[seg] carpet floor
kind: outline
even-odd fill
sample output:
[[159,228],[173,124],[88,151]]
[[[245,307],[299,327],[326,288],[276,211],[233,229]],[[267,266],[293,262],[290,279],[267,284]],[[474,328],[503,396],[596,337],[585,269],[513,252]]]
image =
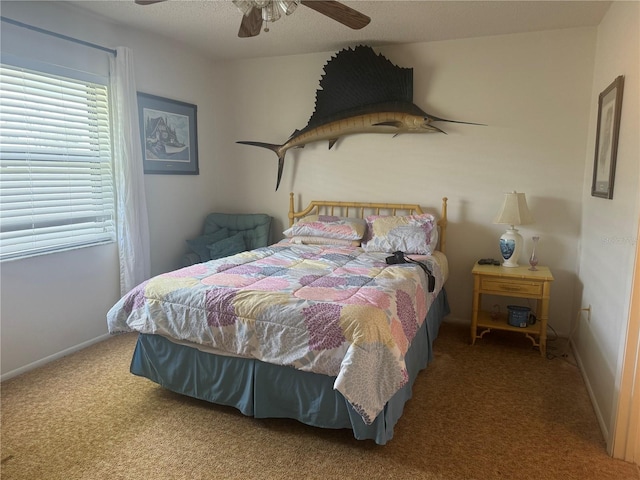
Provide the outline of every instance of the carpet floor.
[[472,346],[468,345],[468,327],[445,322],[435,343],[435,359],[417,378],[412,397],[395,429],[394,437],[385,447],[354,439],[350,431],[312,428],[291,420],[247,418],[232,408],[218,406],[175,394],[128,372],[136,335],[130,334],[117,336],[12,379],[1,384],[1,476],[2,480],[190,479],[417,479],[440,480],[544,479],[573,480],[640,480],[639,466],[610,458],[579,370],[564,358],[543,359],[523,336],[494,331]]

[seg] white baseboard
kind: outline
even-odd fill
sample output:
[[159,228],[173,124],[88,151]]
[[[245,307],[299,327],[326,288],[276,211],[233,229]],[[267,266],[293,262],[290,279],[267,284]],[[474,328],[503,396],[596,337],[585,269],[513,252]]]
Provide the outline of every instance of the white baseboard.
[[587,391],[591,401],[593,408],[606,444],[609,450],[609,434],[607,424],[604,420],[589,380],[585,373],[585,370],[582,361],[572,339],[570,342],[572,353],[576,361],[577,366],[580,371],[586,386]]
[[58,359],[86,348],[94,344],[105,340],[111,337],[111,335],[107,333],[93,339],[86,341],[57,353],[36,361],[24,366],[1,375],[0,378],[0,382],[4,381],[44,365]]

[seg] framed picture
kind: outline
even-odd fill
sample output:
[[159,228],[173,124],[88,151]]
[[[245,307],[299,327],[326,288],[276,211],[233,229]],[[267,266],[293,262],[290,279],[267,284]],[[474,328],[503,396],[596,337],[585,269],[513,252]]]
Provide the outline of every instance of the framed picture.
[[619,76],[599,95],[595,155],[591,195],[597,197],[612,199],[613,195],[614,180],[622,103],[624,76]]
[[198,174],[197,123],[197,109],[195,105],[138,92],[137,96],[143,158],[144,174]]

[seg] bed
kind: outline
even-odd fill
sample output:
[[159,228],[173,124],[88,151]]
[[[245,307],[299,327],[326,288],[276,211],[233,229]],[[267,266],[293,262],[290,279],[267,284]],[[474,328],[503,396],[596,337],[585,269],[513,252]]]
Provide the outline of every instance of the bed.
[[[311,201],[306,208],[296,211],[293,192],[289,203],[289,225],[283,240],[269,246],[169,272],[147,280],[122,297],[106,314],[110,333],[139,332],[130,370],[133,374],[145,377],[169,390],[217,404],[233,406],[245,415],[261,418],[291,418],[318,428],[350,429],[357,440],[369,439],[382,446],[391,440],[417,376],[433,358],[432,346],[443,318],[450,312],[444,287],[448,274],[446,247],[447,203],[444,197],[438,218],[414,204]],[[394,250],[405,250],[412,259],[423,262],[435,279],[435,287],[429,292],[427,273],[413,263],[390,265],[385,260]]]

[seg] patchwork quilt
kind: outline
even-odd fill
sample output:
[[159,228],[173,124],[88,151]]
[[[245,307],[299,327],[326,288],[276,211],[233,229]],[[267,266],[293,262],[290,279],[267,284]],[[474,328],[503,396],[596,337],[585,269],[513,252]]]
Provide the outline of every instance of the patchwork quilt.
[[415,334],[424,321],[429,306],[442,286],[442,274],[436,262],[429,262],[436,279],[436,291],[428,293],[424,271],[412,264],[386,265],[384,253],[366,252],[360,247],[285,244],[281,243],[159,275],[141,284],[120,299],[106,315],[110,333],[135,331],[150,334],[157,334],[210,347],[229,354],[336,377],[334,386],[353,406],[367,424],[371,423],[394,393],[408,381],[404,357]]

